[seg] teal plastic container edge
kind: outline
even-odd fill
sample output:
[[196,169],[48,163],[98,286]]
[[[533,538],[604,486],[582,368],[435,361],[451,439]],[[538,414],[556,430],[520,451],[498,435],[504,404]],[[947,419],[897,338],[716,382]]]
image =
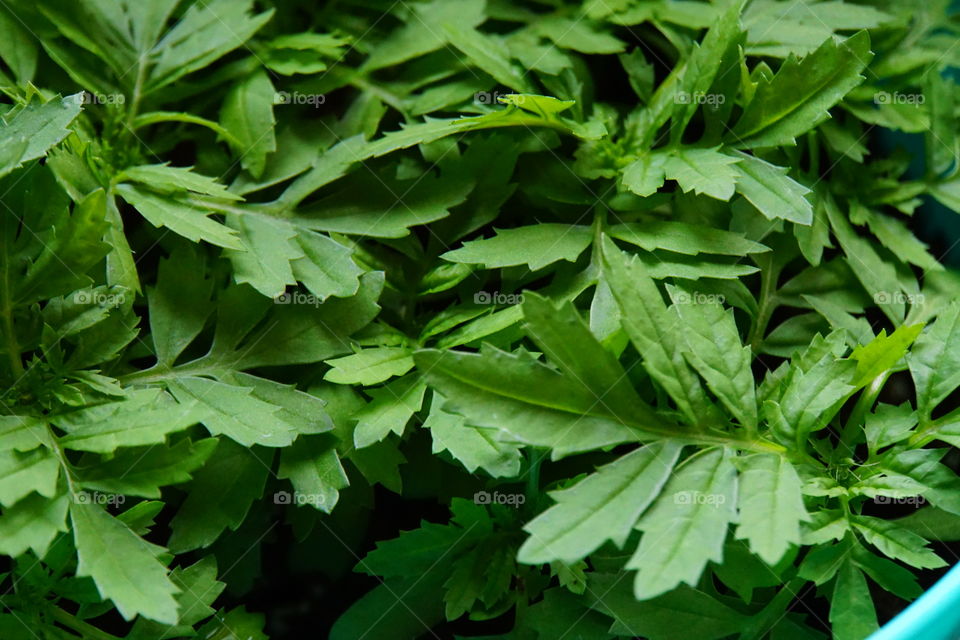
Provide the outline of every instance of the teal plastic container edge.
[[882,628],[870,636],[868,640],[957,640],[960,636],[960,565],[955,565],[950,571],[920,597]]

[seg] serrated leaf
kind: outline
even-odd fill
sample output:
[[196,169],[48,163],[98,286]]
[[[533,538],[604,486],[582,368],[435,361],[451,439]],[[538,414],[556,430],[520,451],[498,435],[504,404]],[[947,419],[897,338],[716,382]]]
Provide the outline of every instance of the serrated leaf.
[[794,144],[797,137],[829,117],[828,110],[864,80],[860,74],[871,60],[870,39],[865,30],[843,41],[828,38],[816,50],[800,59],[789,57],[771,80],[762,79],[729,137],[737,146],[749,148]]
[[235,530],[241,525],[253,501],[261,497],[270,466],[265,450],[249,450],[226,439],[220,439],[217,448],[204,466],[195,473],[194,478],[188,488],[188,496],[171,522],[172,533],[169,542],[171,552],[178,553],[209,546],[228,528]]
[[618,547],[622,547],[640,515],[654,500],[671,474],[680,452],[680,447],[672,443],[656,443],[637,449],[598,469],[572,487],[550,493],[556,504],[523,527],[530,535],[518,552],[518,561],[529,564],[539,564],[556,560],[570,564],[588,555],[607,540],[612,540]]
[[60,441],[61,445],[69,449],[104,453],[111,452],[120,447],[129,447],[162,443],[168,434],[186,429],[206,417],[203,408],[195,402],[186,401],[178,403],[164,391],[155,388],[132,391],[122,400],[88,407],[51,417],[52,422],[68,433]]
[[257,71],[235,85],[226,95],[220,115],[220,123],[240,144],[234,146],[234,151],[239,157],[241,165],[255,177],[259,178],[264,171],[267,155],[276,150],[276,141],[274,132],[275,120],[273,112],[275,90],[269,76],[263,71]]
[[362,350],[354,354],[326,361],[333,368],[325,374],[324,379],[337,384],[358,384],[366,386],[377,384],[396,376],[402,375],[409,371],[414,365],[411,349],[404,347],[377,347]]
[[234,385],[199,377],[185,376],[167,382],[167,387],[180,404],[200,409],[202,422],[213,435],[223,434],[248,447],[255,445],[271,447],[281,447],[289,445],[296,437],[296,427],[288,423],[278,413],[279,407],[256,398],[251,392],[251,388]]
[[637,550],[627,563],[627,568],[638,570],[633,587],[637,599],[646,600],[670,591],[681,583],[696,585],[708,561],[721,562],[728,524],[735,520],[736,472],[728,453],[721,449],[713,449],[696,454],[679,466],[654,504],[644,515],[636,527],[644,532]]
[[801,225],[811,225],[813,218],[813,207],[807,199],[810,190],[795,181],[787,175],[788,170],[768,163],[752,155],[736,151],[737,156],[741,161],[737,166],[739,173],[736,183],[736,190],[748,200],[769,220],[785,219]]
[[738,166],[739,158],[721,153],[719,147],[710,149],[704,148],[680,148],[674,153],[668,156],[664,164],[665,177],[675,180],[684,192],[693,191],[698,194],[704,194],[720,200],[727,201],[732,197],[736,186],[740,180],[741,174]]
[[560,260],[575,261],[591,242],[592,232],[590,228],[585,226],[557,224],[547,224],[497,230],[497,235],[491,238],[465,242],[464,247],[445,253],[440,257],[453,262],[472,264],[483,264],[487,269],[526,264],[533,272]]
[[166,568],[158,558],[165,550],[142,539],[124,524],[107,513],[99,505],[88,503],[74,503],[69,506],[78,558],[77,575],[92,577],[102,597],[111,599],[123,617],[129,620],[138,614],[161,623],[173,625],[178,621],[176,596],[179,590],[170,579]]
[[744,458],[740,476],[738,502],[740,520],[736,532],[736,538],[748,540],[752,551],[770,565],[776,564],[791,545],[800,543],[800,522],[809,519],[803,503],[800,478],[790,463],[779,456],[771,454],[754,454]]

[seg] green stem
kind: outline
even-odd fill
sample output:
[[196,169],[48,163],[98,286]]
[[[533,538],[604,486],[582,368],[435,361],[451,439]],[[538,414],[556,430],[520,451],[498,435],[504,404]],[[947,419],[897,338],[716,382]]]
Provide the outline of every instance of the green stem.
[[798,591],[802,588],[807,581],[799,577],[795,577],[785,584],[757,615],[753,616],[745,630],[741,632],[739,640],[760,640],[782,617],[787,608],[797,596]]
[[765,331],[773,312],[777,308],[777,303],[775,291],[778,278],[779,270],[774,268],[774,263],[771,257],[766,267],[761,269],[761,287],[757,315],[751,327],[747,340],[753,354],[757,354],[764,337]]
[[2,315],[3,331],[5,335],[8,358],[14,384],[23,376],[25,372],[21,358],[21,350],[16,333],[13,318],[13,304],[11,296],[11,289],[9,280],[11,270],[9,266],[7,243],[2,243],[2,249],[3,253],[0,262],[0,267],[3,271],[3,275],[0,279],[0,315]]
[[527,448],[525,452],[528,460],[528,468],[526,482],[526,489],[525,491],[527,504],[534,504],[539,491],[540,463],[543,456],[538,456],[537,451],[532,448]]
[[175,367],[155,366],[149,369],[140,370],[118,377],[119,381],[123,384],[149,384],[189,375],[200,375],[211,374],[218,370],[222,370],[223,366],[219,367],[214,366],[210,358],[204,356]]
[[842,431],[840,443],[849,450],[853,449],[862,431],[861,426],[868,411],[873,407],[879,394],[892,372],[888,370],[874,378],[863,390]]
[[53,607],[51,611],[54,619],[61,624],[78,633],[85,640],[121,640],[121,639],[77,618],[71,614],[58,607]]
[[138,114],[142,97],[143,84],[146,78],[146,67],[145,60],[146,54],[141,51],[138,63],[138,68],[132,95],[126,121],[126,126],[130,134],[134,136],[135,124],[135,120]]
[[53,432],[50,426],[47,426],[47,436],[50,448],[56,456],[63,471],[63,475],[67,483],[67,488],[71,498],[75,501],[79,493],[76,487],[71,467],[64,451],[57,438]]

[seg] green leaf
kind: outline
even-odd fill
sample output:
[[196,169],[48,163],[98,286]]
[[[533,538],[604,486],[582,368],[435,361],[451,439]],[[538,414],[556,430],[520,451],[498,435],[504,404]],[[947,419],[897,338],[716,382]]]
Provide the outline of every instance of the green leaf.
[[281,447],[289,445],[296,437],[297,429],[279,415],[277,406],[259,399],[252,393],[254,389],[199,377],[185,376],[168,382],[167,387],[180,404],[187,407],[197,407],[203,412],[200,419],[213,435],[225,435],[245,446],[260,445],[270,447]]
[[752,551],[770,565],[776,564],[791,545],[800,543],[800,522],[808,519],[801,492],[801,481],[794,468],[790,463],[779,456],[771,454],[754,454],[743,459],[739,485],[738,504],[740,519],[736,532],[736,538],[748,540]]
[[960,385],[960,348],[954,347],[960,339],[960,303],[953,303],[940,314],[930,328],[918,337],[907,359],[916,389],[918,410],[925,421],[929,420],[932,412],[950,393]]
[[427,349],[415,353],[415,361],[430,385],[448,399],[447,408],[465,416],[469,424],[503,431],[510,441],[551,448],[554,458],[607,445],[635,441],[639,433],[618,417],[609,413],[582,383],[565,376],[527,356],[510,354],[490,347],[478,354]]
[[829,618],[833,626],[833,636],[839,640],[861,640],[877,630],[878,626],[875,608],[863,573],[850,560],[841,564],[833,590]]
[[6,175],[24,163],[43,157],[49,149],[65,138],[69,132],[68,127],[79,114],[82,108],[82,94],[75,94],[59,99],[54,99],[44,103],[39,100],[32,100],[21,108],[15,108],[3,115],[0,125],[0,164],[0,176]]
[[617,415],[631,415],[651,423],[656,421],[653,411],[638,395],[629,383],[626,372],[614,356],[604,349],[595,338],[579,313],[571,303],[566,303],[557,308],[547,299],[535,294],[526,294],[522,304],[527,333],[546,355],[549,361],[560,369],[562,373],[586,387],[606,410]]
[[482,468],[493,477],[513,477],[519,472],[521,456],[519,447],[496,440],[496,431],[470,426],[462,416],[443,410],[443,397],[434,390],[430,413],[421,425],[431,433],[433,453],[447,452],[462,463],[468,472],[472,473],[478,468]]
[[210,304],[214,281],[209,277],[190,277],[203,272],[205,264],[201,253],[185,242],[177,246],[168,259],[160,259],[156,286],[147,290],[151,337],[159,365],[170,366],[200,333],[213,309]]
[[736,186],[741,180],[741,173],[733,166],[739,162],[739,158],[721,153],[719,147],[711,149],[683,148],[668,156],[664,164],[664,170],[666,177],[677,181],[684,192],[692,191],[726,201],[732,197]]
[[234,153],[238,155],[241,165],[255,177],[259,178],[263,173],[268,155],[276,150],[276,141],[274,133],[275,120],[273,110],[275,90],[268,75],[263,71],[257,71],[235,85],[226,95],[220,115],[220,123],[240,144],[234,146]]
[[637,550],[627,563],[627,568],[638,570],[633,587],[638,600],[646,600],[668,592],[680,584],[696,585],[708,561],[721,562],[728,525],[736,519],[735,499],[737,487],[736,472],[729,453],[722,449],[712,449],[695,454],[679,466],[654,504],[642,517],[637,528],[644,532]]
[[828,110],[865,79],[860,74],[871,60],[870,39],[865,30],[845,40],[827,39],[813,52],[800,59],[791,56],[785,61],[772,79],[761,79],[751,100],[746,106],[742,115],[728,137],[729,141],[740,147],[751,148],[795,144],[795,138],[829,117]]
[[757,425],[757,407],[754,381],[751,367],[752,357],[750,348],[742,345],[732,310],[725,311],[719,303],[709,301],[699,302],[691,301],[690,295],[681,291],[671,290],[671,296],[675,299],[674,309],[681,319],[687,347],[683,355],[704,379],[711,390],[744,427],[753,430]]
[[409,371],[414,365],[412,353],[407,347],[378,347],[362,350],[354,354],[326,361],[332,368],[325,374],[324,379],[337,384],[358,384],[366,386],[377,384],[396,376],[402,375]]
[[39,558],[43,558],[58,534],[67,531],[66,517],[70,499],[63,493],[50,500],[38,494],[32,494],[12,505],[5,508],[0,518],[0,553],[16,558],[31,549]]
[[236,232],[208,216],[216,212],[199,202],[195,204],[181,197],[161,194],[128,184],[117,185],[117,191],[125,201],[134,207],[152,224],[157,227],[166,227],[175,233],[195,242],[202,240],[221,247],[236,249],[241,249],[242,245],[236,236]]
[[683,353],[688,347],[675,329],[682,324],[676,313],[669,313],[660,292],[647,274],[645,267],[637,260],[630,261],[608,238],[603,247],[604,271],[609,274],[608,283],[621,310],[623,326],[634,345],[643,357],[644,368],[669,394],[690,423],[701,424],[714,418],[717,414],[695,374],[684,359]]
[[78,558],[77,575],[92,577],[101,596],[111,599],[126,621],[137,615],[165,624],[174,625],[178,618],[176,595],[179,590],[170,579],[166,568],[159,558],[165,551],[162,547],[146,542],[123,523],[108,514],[98,505],[87,503],[74,503],[69,506]]
[[153,49],[155,61],[149,75],[148,91],[156,91],[186,75],[202,68],[242,45],[272,17],[272,10],[251,16],[252,0],[210,0],[192,4],[173,28],[169,30]]
[[948,565],[936,553],[926,547],[926,541],[915,533],[901,527],[895,522],[867,516],[853,516],[852,521],[854,528],[861,533],[866,541],[873,545],[885,555],[891,558],[902,561],[911,566],[922,569],[934,569]]
[[672,443],[663,444],[657,443],[637,449],[598,469],[572,487],[550,493],[556,504],[523,527],[530,535],[518,552],[518,561],[529,564],[538,564],[558,560],[570,564],[588,555],[610,539],[621,549],[639,517],[657,496],[671,474],[680,452],[680,447]]
[[739,174],[736,183],[736,190],[748,200],[769,220],[785,219],[801,225],[811,225],[813,221],[813,208],[806,196],[811,191],[789,177],[787,169],[770,164],[754,156],[737,151],[737,156],[742,161],[738,164]]
[[173,167],[166,164],[152,164],[132,167],[125,169],[119,174],[118,179],[131,181],[143,184],[158,192],[171,194],[183,192],[192,192],[224,200],[240,200],[241,197],[229,192],[226,187],[212,178],[193,171],[191,167]]
[[172,533],[168,546],[173,553],[180,553],[209,546],[228,528],[235,530],[242,524],[253,501],[261,497],[270,466],[270,461],[264,450],[249,450],[226,439],[220,439],[217,447],[208,462],[194,474],[194,479],[189,485],[187,498],[171,522]]
[[900,326],[888,337],[884,329],[868,344],[859,346],[851,353],[850,358],[857,361],[857,372],[853,384],[857,387],[864,386],[880,375],[892,369],[907,353],[910,346],[921,332],[923,328],[922,324]]
[[204,464],[217,446],[216,439],[209,438],[193,442],[186,438],[170,446],[153,445],[145,449],[133,449],[120,452],[110,459],[88,469],[81,469],[78,474],[81,486],[103,492],[152,498],[161,498],[160,487],[168,485],[184,483],[191,480],[193,472]]
[[586,226],[555,224],[539,224],[532,226],[497,230],[497,235],[491,238],[466,242],[461,248],[445,253],[441,257],[452,262],[471,264],[482,264],[486,269],[520,265],[526,265],[534,272],[561,259],[574,262],[590,243],[593,235],[591,229]]
[[901,294],[901,286],[894,265],[882,259],[869,241],[857,235],[832,198],[825,196],[824,201],[829,220],[835,236],[847,257],[847,263],[867,292],[872,295],[874,301],[894,324],[899,325],[903,319],[904,300]]
[[204,419],[205,413],[201,405],[188,401],[177,402],[168,394],[159,388],[130,391],[122,400],[88,407],[51,417],[51,422],[68,433],[60,441],[61,445],[69,449],[105,453],[111,452],[120,447],[130,447],[163,443],[168,434],[185,429]]
[[624,186],[637,195],[645,197],[656,193],[663,184],[666,178],[666,165],[670,156],[663,152],[651,152],[642,155],[624,168],[622,175],[622,181]]
[[290,480],[294,488],[303,498],[297,501],[306,500],[309,505],[327,513],[332,511],[339,498],[339,490],[348,486],[349,482],[332,442],[328,439],[320,437],[300,437],[291,446],[282,449],[277,477]]
[[704,253],[720,255],[742,256],[770,251],[769,247],[747,239],[742,234],[729,231],[675,221],[651,221],[640,223],[625,223],[608,226],[606,230],[610,236],[638,246],[647,251],[661,249],[692,256]]
[[426,387],[418,375],[409,375],[398,379],[380,388],[368,392],[374,399],[356,415],[358,421],[354,433],[354,444],[359,450],[382,440],[392,431],[400,437],[411,417],[421,408]]

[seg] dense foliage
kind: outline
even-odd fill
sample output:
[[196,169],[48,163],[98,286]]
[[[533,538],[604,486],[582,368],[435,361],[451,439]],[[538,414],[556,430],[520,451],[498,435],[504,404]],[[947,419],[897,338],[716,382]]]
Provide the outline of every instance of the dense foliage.
[[[960,211],[956,85],[944,71],[960,62],[960,27],[943,0],[584,0],[273,1],[254,0],[7,0],[0,4],[0,381],[0,639],[102,640],[331,638],[499,637],[517,639],[861,639],[922,592],[956,556],[948,543],[960,539],[960,301],[960,279],[928,247],[914,236],[915,213],[924,201]],[[296,605],[264,599],[265,580],[297,585]],[[910,155],[883,142],[890,130],[914,135],[922,152]]]

